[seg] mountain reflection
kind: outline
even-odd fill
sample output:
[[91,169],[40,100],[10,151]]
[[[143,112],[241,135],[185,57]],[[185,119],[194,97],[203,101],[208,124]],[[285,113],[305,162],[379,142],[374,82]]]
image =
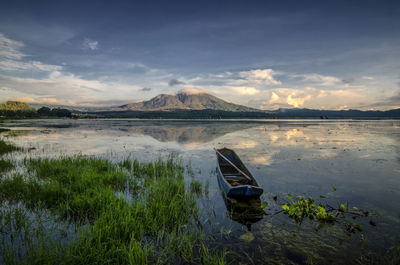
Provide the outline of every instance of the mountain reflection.
[[150,136],[161,142],[176,142],[182,144],[200,143],[202,144],[207,143],[226,134],[237,131],[251,128],[257,126],[257,123],[233,123],[227,122],[219,123],[215,122],[203,123],[196,122],[192,123],[173,123],[159,123],[158,124],[150,123],[139,125],[130,125],[127,129],[127,127],[121,129],[133,134],[140,134]]

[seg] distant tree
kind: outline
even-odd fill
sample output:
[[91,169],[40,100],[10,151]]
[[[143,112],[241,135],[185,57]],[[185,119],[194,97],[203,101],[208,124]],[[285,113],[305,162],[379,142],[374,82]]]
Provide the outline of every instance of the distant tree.
[[34,111],[35,109],[27,104],[22,102],[14,101],[8,101],[4,104],[0,104],[0,110],[9,111]]
[[13,118],[30,118],[37,117],[38,114],[37,114],[36,110],[27,104],[22,102],[14,101],[8,101],[4,104],[0,104],[0,117]]
[[61,117],[71,117],[72,115],[72,114],[68,109],[54,108],[50,111],[50,115],[52,116]]
[[37,111],[40,116],[50,116],[51,111],[50,108],[44,106],[40,108]]

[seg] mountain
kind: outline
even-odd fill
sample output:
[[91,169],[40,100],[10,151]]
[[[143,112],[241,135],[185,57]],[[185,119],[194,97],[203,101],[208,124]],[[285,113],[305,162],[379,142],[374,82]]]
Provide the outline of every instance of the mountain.
[[365,110],[367,111],[353,109],[345,110],[325,110],[313,109],[301,108],[303,109],[297,108],[291,109],[280,109],[273,111],[274,116],[278,118],[324,118],[322,119],[331,118],[339,119],[342,118],[400,118],[400,108],[396,109],[388,110],[384,111],[376,110]]
[[174,95],[161,94],[147,101],[122,105],[122,106],[111,108],[112,111],[161,111],[184,110],[212,110],[229,111],[240,112],[245,111],[250,112],[259,110],[227,102],[214,96],[204,92],[195,92],[195,93],[184,90]]

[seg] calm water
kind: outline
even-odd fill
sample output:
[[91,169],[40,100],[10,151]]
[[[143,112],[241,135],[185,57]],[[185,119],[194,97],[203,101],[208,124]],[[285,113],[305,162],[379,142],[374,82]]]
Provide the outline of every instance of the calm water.
[[[383,255],[390,248],[400,241],[400,121],[349,121],[345,120],[325,121],[312,120],[260,121],[171,121],[115,120],[31,120],[27,121],[10,121],[1,125],[13,130],[1,136],[16,144],[31,149],[30,156],[50,157],[79,154],[102,156],[115,160],[133,157],[145,162],[173,152],[178,154],[193,167],[195,179],[208,186],[207,193],[198,199],[202,210],[202,225],[214,239],[210,244],[227,248],[234,263],[267,263],[304,264],[311,261],[315,264],[351,264],[371,252]],[[300,225],[283,214],[273,214],[277,209],[266,206],[264,218],[240,218],[240,208],[233,214],[228,214],[227,207],[220,192],[216,176],[216,158],[212,148],[226,147],[234,149],[265,190],[260,201],[272,203],[274,195],[283,196],[288,193],[300,195],[307,194],[317,197],[322,194],[334,195],[341,201],[348,201],[349,205],[375,212],[376,216],[355,220],[363,226],[363,231],[348,235],[342,225],[326,225],[320,228],[315,221],[306,220]],[[16,159],[23,158],[23,154],[12,154]],[[378,226],[369,225],[370,219]],[[338,190],[332,194],[332,186]]]

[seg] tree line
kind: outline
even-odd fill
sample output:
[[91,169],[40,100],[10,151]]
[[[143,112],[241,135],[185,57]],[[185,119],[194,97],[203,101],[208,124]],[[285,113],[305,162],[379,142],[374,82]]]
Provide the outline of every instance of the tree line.
[[28,118],[51,117],[71,117],[72,113],[68,109],[58,108],[54,108],[50,109],[49,107],[42,107],[37,110],[25,103],[16,101],[8,101],[4,104],[0,104],[0,117],[5,118]]

